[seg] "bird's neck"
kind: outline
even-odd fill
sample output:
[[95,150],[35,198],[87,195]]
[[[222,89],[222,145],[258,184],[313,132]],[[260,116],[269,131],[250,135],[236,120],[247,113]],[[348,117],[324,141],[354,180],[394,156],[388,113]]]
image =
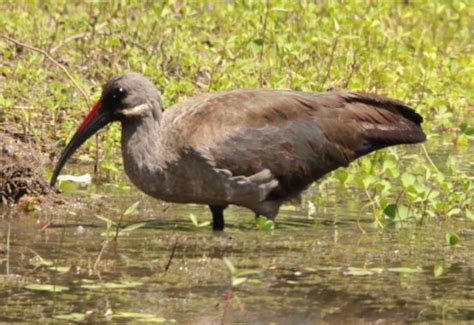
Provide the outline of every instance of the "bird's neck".
[[132,182],[143,182],[152,177],[156,177],[164,167],[165,163],[162,151],[160,128],[161,116],[161,110],[155,114],[150,114],[141,118],[132,119],[122,122],[122,152],[125,170]]

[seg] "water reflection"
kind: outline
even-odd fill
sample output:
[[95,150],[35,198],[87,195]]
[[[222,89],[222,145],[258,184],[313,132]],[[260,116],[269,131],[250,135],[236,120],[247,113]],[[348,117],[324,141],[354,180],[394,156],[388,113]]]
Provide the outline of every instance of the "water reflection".
[[[127,321],[197,323],[205,324],[227,322],[259,323],[274,322],[282,323],[351,322],[403,323],[413,321],[474,320],[474,233],[471,222],[453,219],[448,221],[431,220],[421,228],[415,225],[381,231],[374,226],[370,212],[361,213],[365,194],[330,187],[325,194],[325,208],[317,213],[314,219],[308,218],[306,209],[283,208],[275,231],[256,232],[252,214],[241,208],[231,208],[227,214],[228,229],[222,234],[212,234],[210,227],[196,228],[187,217],[192,213],[201,221],[210,220],[207,207],[169,205],[145,197],[133,189],[124,191],[101,186],[92,197],[89,192],[75,192],[70,198],[71,204],[58,210],[45,210],[37,213],[37,219],[27,215],[8,217],[0,225],[3,245],[0,250],[0,321],[53,321],[54,317],[98,322],[108,320]],[[145,226],[104,245],[106,223],[95,216],[117,219],[124,208],[141,198],[140,208],[125,224],[147,221]],[[57,293],[27,289],[30,284],[55,284],[67,287],[67,291]],[[461,246],[446,247],[445,234],[447,230],[458,233],[462,239]],[[236,269],[234,277],[246,278],[239,286],[231,287],[232,275],[223,261],[224,257],[229,259]],[[53,223],[41,231],[53,215]],[[460,164],[468,169],[469,161]]]

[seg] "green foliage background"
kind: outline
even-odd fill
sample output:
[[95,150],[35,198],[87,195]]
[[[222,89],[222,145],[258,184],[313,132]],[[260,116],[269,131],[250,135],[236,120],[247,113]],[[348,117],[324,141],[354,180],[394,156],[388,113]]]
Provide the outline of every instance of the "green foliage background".
[[[468,125],[472,122],[474,81],[473,46],[473,5],[467,1],[140,1],[79,2],[63,1],[1,1],[0,6],[1,34],[45,51],[67,68],[73,77],[94,101],[100,94],[100,87],[111,75],[131,71],[141,72],[151,79],[161,91],[167,107],[190,95],[221,89],[266,87],[313,91],[323,91],[331,87],[378,92],[407,102],[425,117],[424,127],[430,142],[437,141],[442,133],[461,146],[468,147],[472,132]],[[72,134],[89,106],[65,73],[39,53],[16,45],[0,37],[0,119],[22,125],[35,138],[55,140],[60,148]],[[431,167],[421,149],[409,167],[402,167],[400,149],[391,149],[362,160],[347,173],[341,170],[327,181],[363,188],[377,204],[374,215],[397,218],[392,208],[399,191],[403,191],[402,199],[409,208],[407,214],[422,220],[425,215],[471,215],[472,176],[458,172],[454,158],[447,159],[451,165]],[[112,178],[120,163],[118,145],[119,133],[116,125],[106,137],[101,137],[102,166]],[[86,160],[94,142],[90,140],[83,151]],[[453,192],[465,193],[465,197],[453,199]],[[374,170],[383,170],[382,174],[374,176]],[[392,188],[394,181],[401,185]]]

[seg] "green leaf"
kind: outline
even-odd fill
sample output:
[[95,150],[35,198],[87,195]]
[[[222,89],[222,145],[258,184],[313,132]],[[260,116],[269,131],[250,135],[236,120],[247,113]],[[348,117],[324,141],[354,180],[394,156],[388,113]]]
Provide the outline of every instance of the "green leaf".
[[449,156],[446,161],[446,165],[448,169],[450,172],[454,172],[456,169],[456,158],[453,156]]
[[461,209],[456,207],[456,208],[451,209],[447,214],[447,216],[451,217],[452,216],[460,215],[462,214],[462,210]]
[[124,282],[117,283],[109,282],[105,283],[91,284],[82,284],[80,287],[84,289],[96,290],[107,289],[126,289],[135,288],[143,285],[143,282],[133,281],[122,281]]
[[469,126],[466,122],[465,122],[460,125],[460,129],[462,133],[468,136],[470,136],[474,135],[474,128]]
[[239,285],[247,281],[249,279],[245,277],[233,277],[232,280],[232,286],[234,286],[234,287]]
[[204,221],[206,222],[202,222],[197,225],[198,229],[199,228],[205,227],[210,225],[212,223],[209,221]]
[[30,259],[30,264],[35,267],[48,266],[52,266],[53,264],[53,262],[49,260],[43,259],[41,256],[37,255]]
[[152,314],[143,313],[137,312],[119,312],[111,316],[112,319],[135,319],[139,321],[152,322],[156,323],[173,322],[173,320],[169,320],[165,318],[156,316]]
[[337,179],[338,179],[341,184],[344,184],[347,180],[349,176],[348,172],[343,169],[337,169],[334,174]]
[[61,292],[69,290],[69,288],[64,286],[48,284],[30,284],[25,286],[26,289],[36,291],[55,292]]
[[395,204],[390,204],[386,206],[383,212],[384,212],[385,216],[386,215],[391,219],[395,219],[397,212],[397,205]]
[[28,202],[25,207],[25,210],[28,212],[32,212],[36,210],[37,208],[34,203],[30,202]]
[[236,269],[232,262],[227,257],[223,257],[223,261],[232,275],[233,274],[236,272]]
[[408,218],[409,214],[409,208],[404,205],[388,204],[385,208],[383,212],[386,215],[391,219],[394,220],[397,216],[400,220],[404,220]]
[[121,230],[120,229],[120,233],[125,232],[130,232],[137,229],[141,228],[147,225],[147,223],[145,222],[141,222],[139,223],[135,223],[127,226]]
[[457,245],[459,243],[460,239],[460,237],[455,233],[451,233],[449,231],[446,235],[446,241],[448,245],[453,246]]
[[390,272],[401,273],[419,273],[423,272],[423,269],[420,267],[411,268],[409,267],[392,267],[394,268],[390,268],[386,269]]
[[195,215],[194,214],[190,214],[189,217],[192,222],[196,228],[197,227],[198,227],[199,224],[197,219]]
[[370,173],[372,168],[372,161],[367,157],[366,157],[362,159],[361,160],[360,162],[362,170],[367,173]]
[[409,216],[409,208],[407,206],[403,205],[399,205],[397,210],[400,220],[406,220]]
[[472,221],[474,221],[474,213],[472,211],[468,210],[466,210],[466,218]]
[[53,316],[55,319],[71,321],[76,322],[80,322],[85,320],[86,316],[85,314],[81,313],[71,313],[69,314],[57,315]]
[[262,272],[255,270],[243,270],[235,273],[236,278],[237,277],[240,277],[259,274]]
[[110,219],[107,218],[99,215],[95,215],[95,217],[105,222],[109,226],[116,225],[116,223]]
[[135,202],[128,207],[123,214],[123,217],[126,217],[132,214],[137,208],[140,203],[140,201],[137,201]]
[[366,189],[370,188],[371,186],[377,182],[377,178],[373,175],[368,175],[362,179],[363,188]]
[[262,46],[264,42],[265,41],[261,38],[257,38],[259,39],[255,39],[254,38],[253,43],[259,46]]
[[346,271],[342,274],[346,275],[363,276],[372,275],[376,273],[382,273],[384,269],[380,268],[362,268],[352,267],[348,267],[347,271]]
[[258,230],[266,231],[270,230],[274,230],[275,227],[275,223],[271,220],[266,219],[268,218],[262,217],[261,216],[257,218],[256,222],[256,226]]
[[145,318],[137,319],[138,322],[153,323],[176,323],[176,320],[172,319],[168,319],[161,317],[149,317]]
[[71,267],[69,266],[54,266],[49,268],[50,270],[55,271],[59,273],[65,273],[69,272]]
[[415,183],[415,178],[412,174],[404,173],[401,177],[402,185],[406,188],[407,188]]
[[465,135],[470,136],[474,136],[474,128],[468,128],[464,133]]
[[200,228],[208,226],[211,224],[209,221],[202,222],[202,223],[198,221],[197,217],[193,214],[190,214],[189,217],[195,227]]
[[441,276],[444,272],[444,270],[443,265],[439,264],[435,264],[433,268],[433,274],[435,278],[437,278]]
[[395,161],[391,160],[385,160],[382,168],[384,172],[385,173],[389,176],[395,178],[396,178],[400,175],[400,171],[398,166]]
[[342,270],[342,267],[323,266],[319,266],[318,265],[317,270],[322,271],[336,271],[338,272]]

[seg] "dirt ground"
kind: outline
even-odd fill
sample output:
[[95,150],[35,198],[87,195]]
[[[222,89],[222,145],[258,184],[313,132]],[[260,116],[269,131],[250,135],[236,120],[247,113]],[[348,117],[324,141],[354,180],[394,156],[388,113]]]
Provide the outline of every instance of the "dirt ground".
[[31,202],[39,203],[60,202],[61,200],[56,189],[51,187],[48,182],[44,177],[44,169],[46,165],[50,163],[50,158],[43,153],[48,145],[44,143],[36,143],[31,136],[14,125],[3,122],[0,126],[0,205],[13,206],[17,204],[20,206],[24,206]]

